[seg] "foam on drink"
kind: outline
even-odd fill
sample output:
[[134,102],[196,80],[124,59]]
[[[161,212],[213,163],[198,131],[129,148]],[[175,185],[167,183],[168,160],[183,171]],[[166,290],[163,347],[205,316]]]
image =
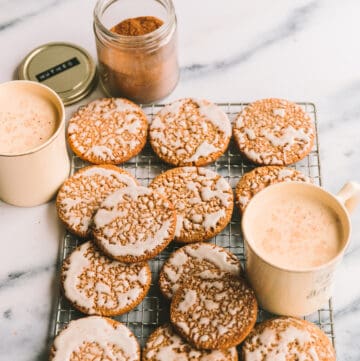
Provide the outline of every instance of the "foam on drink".
[[288,196],[285,195],[276,199],[276,203],[266,199],[262,207],[258,208],[258,218],[259,222],[254,226],[253,237],[257,250],[263,258],[280,267],[292,269],[301,269],[319,266],[326,263],[335,257],[340,251],[342,247],[342,241],[343,235],[341,223],[338,216],[335,211],[320,201],[306,194],[299,194]]
[[0,154],[17,154],[29,151],[36,148],[47,141],[56,131],[58,123],[58,113],[51,101],[43,97],[42,95],[23,87],[5,87],[0,90]]

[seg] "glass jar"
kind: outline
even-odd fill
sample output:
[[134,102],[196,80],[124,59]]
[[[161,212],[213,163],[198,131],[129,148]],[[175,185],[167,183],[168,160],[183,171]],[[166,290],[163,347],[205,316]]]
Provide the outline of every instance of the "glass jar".
[[[125,97],[140,103],[150,103],[166,97],[176,86],[179,76],[179,69],[177,51],[177,27],[175,11],[171,0],[98,0],[94,12],[94,30],[98,55],[100,80],[105,92],[110,96],[117,97]],[[163,25],[151,32],[143,35],[135,36],[120,35],[109,30],[123,20],[140,16],[155,16],[163,21]]]

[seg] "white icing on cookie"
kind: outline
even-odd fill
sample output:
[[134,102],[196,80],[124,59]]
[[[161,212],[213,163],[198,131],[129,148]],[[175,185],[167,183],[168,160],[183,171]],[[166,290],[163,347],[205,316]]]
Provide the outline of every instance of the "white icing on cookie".
[[161,109],[159,113],[164,115],[170,113],[173,117],[175,114],[175,116],[180,112],[181,106],[184,104],[185,100],[183,99],[179,99],[181,100],[177,100],[167,105]]
[[231,196],[227,193],[223,192],[223,190],[216,190],[214,191],[212,190],[208,187],[203,187],[201,190],[201,196],[202,200],[206,202],[211,200],[212,198],[216,198],[220,199],[222,205],[226,207],[229,205],[229,201],[231,200]]
[[104,166],[90,166],[76,173],[66,181],[59,191],[57,199],[58,212],[59,216],[73,232],[80,232],[82,237],[87,232],[94,212],[107,195],[122,187],[137,185],[137,181],[131,175],[126,173],[120,169],[119,170]]
[[273,114],[275,115],[279,115],[280,117],[284,117],[285,115],[285,109],[281,108],[274,108],[273,110]]
[[[130,112],[136,111],[138,110],[137,106],[134,104],[129,103],[124,101],[120,98],[116,98],[115,97],[114,102],[116,106],[115,111],[121,112],[132,111]],[[96,100],[95,101],[96,103]]]
[[244,123],[243,116],[241,115],[239,115],[236,120],[235,124],[236,128],[240,128],[244,127]]
[[195,243],[183,247],[173,253],[163,266],[161,273],[167,277],[160,277],[160,284],[161,290],[165,293],[167,297],[171,298],[178,288],[180,278],[186,282],[187,277],[191,277],[194,273],[198,274],[203,278],[216,278],[217,274],[213,272],[213,268],[218,269],[236,276],[238,276],[241,272],[241,267],[240,263],[236,257],[230,253],[226,252],[223,248],[212,244],[204,243]]
[[[263,330],[260,335],[256,336],[258,340],[252,339],[247,342],[257,343],[251,350],[248,346],[244,348],[245,358],[246,361],[257,361],[260,359],[266,361],[286,361],[290,356],[297,360],[308,360],[310,356],[312,361],[321,361],[324,357],[327,359],[332,352],[330,349],[328,355],[323,354],[319,354],[315,346],[317,342],[317,336],[314,334],[310,334],[309,330],[305,329],[303,325],[299,324],[299,328],[292,325],[286,325],[286,321],[281,319],[277,320],[272,320],[273,326],[272,328],[268,327]],[[276,327],[278,325],[283,328],[285,325],[285,329],[280,329]],[[297,320],[291,319],[295,322]]]
[[205,219],[203,223],[204,228],[207,230],[216,228],[217,223],[221,220],[220,219],[226,216],[225,210],[223,209],[221,209],[217,211],[209,214],[206,214],[204,215]]
[[169,237],[169,231],[171,227],[172,223],[169,219],[153,234],[155,235],[151,235],[142,240],[137,242],[134,238],[134,243],[130,243],[125,245],[107,243],[106,247],[109,252],[114,256],[124,256],[128,255],[135,256],[141,256],[148,251],[151,251],[162,243]]
[[[94,223],[96,227],[103,227],[108,224],[112,223],[116,218],[125,216],[128,213],[124,211],[120,211],[116,209],[109,210],[105,209],[100,209],[96,214],[94,218]],[[110,234],[113,235],[113,233]]]
[[181,214],[177,214],[176,228],[175,232],[175,236],[178,237],[181,235],[181,231],[183,228],[183,224],[184,218]]
[[103,357],[113,361],[117,361],[121,356],[112,349],[113,346],[120,349],[124,354],[128,361],[139,361],[139,346],[134,336],[127,327],[119,323],[114,327],[107,319],[97,316],[83,318],[70,322],[67,328],[62,331],[54,340],[55,354],[52,361],[69,361],[73,353],[79,352],[80,348],[86,343],[95,343],[101,348]]
[[257,152],[252,149],[250,149],[245,152],[248,158],[255,162],[260,163],[268,164],[277,165],[281,165],[284,163],[269,152]]
[[[219,269],[237,276],[241,270],[240,263],[229,262],[229,257],[228,253],[218,246],[214,246],[204,243],[200,243],[196,248],[191,245],[184,247],[184,251],[190,256],[199,260],[206,260],[212,263],[219,268]],[[173,262],[170,263],[175,265]]]
[[250,198],[247,196],[240,196],[239,198],[239,202],[243,207],[249,202]]
[[[159,116],[156,116],[153,120],[151,126],[152,124],[152,133],[151,133],[154,138],[155,129],[159,130],[163,130],[167,128],[166,127],[164,123]],[[164,133],[159,133],[162,134]]]
[[189,290],[185,293],[184,298],[179,304],[178,309],[182,312],[187,312],[192,306],[196,304],[197,300],[197,292],[193,290]]
[[256,135],[253,129],[247,128],[245,128],[244,131],[247,136],[249,140],[253,140],[256,139]]
[[[172,255],[170,259],[171,259],[171,265],[176,266],[174,267],[180,268],[187,262],[188,258],[187,254],[185,252],[175,251]],[[181,249],[184,250],[184,248]]]
[[154,150],[162,159],[171,164],[183,166],[193,163],[197,165],[204,165],[213,161],[221,155],[225,150],[229,142],[231,135],[231,124],[226,114],[216,105],[203,100],[189,99],[183,99],[167,105],[158,112],[150,126],[150,141]]
[[93,146],[86,151],[85,156],[92,156],[98,157],[101,159],[105,159],[108,157],[112,157],[113,155],[113,153],[111,149],[105,146],[99,145],[95,146]]
[[191,157],[186,159],[187,162],[193,162],[197,161],[200,157],[206,157],[215,152],[219,151],[219,149],[206,141],[205,141],[199,145],[195,152]]
[[107,207],[113,207],[117,205],[120,201],[124,200],[124,196],[128,196],[135,200],[139,197],[143,195],[147,195],[151,193],[151,191],[149,188],[136,186],[130,186],[132,187],[128,187],[125,189],[121,189],[115,192],[106,198],[102,205],[102,206]]
[[199,112],[217,128],[223,132],[226,137],[231,137],[231,125],[229,120],[226,114],[216,105],[212,103],[208,104],[202,100],[197,100],[193,99],[199,106]]
[[105,177],[115,177],[118,181],[123,183],[127,185],[128,186],[136,186],[137,184],[136,180],[132,177],[126,174],[118,172],[114,170],[108,168],[93,166],[94,167],[90,167],[84,171],[76,173],[74,176],[75,180],[76,178],[85,177],[91,177],[97,175]]
[[307,135],[303,129],[299,129],[297,130],[291,126],[285,128],[283,134],[279,137],[274,134],[268,130],[264,128],[261,132],[261,133],[264,137],[270,141],[273,146],[283,146],[288,145],[286,146],[290,147],[298,142],[296,141],[302,141],[306,143],[310,143],[310,138],[308,134]]
[[140,120],[135,118],[131,123],[124,123],[122,127],[117,130],[116,134],[121,134],[126,131],[133,134],[137,134],[140,127],[141,129],[142,125],[142,122],[141,124]]
[[278,174],[278,179],[282,180],[283,179],[287,177],[293,176],[294,172],[293,170],[284,168],[285,169],[281,169]]
[[[202,167],[198,167],[197,170],[198,174],[203,176],[209,180],[213,180],[217,178],[218,174],[206,168]],[[188,172],[192,172],[194,169],[194,167],[186,167]]]
[[139,296],[145,291],[144,286],[150,283],[150,276],[146,265],[136,264],[130,265],[121,263],[114,260],[112,261],[95,249],[91,242],[86,242],[73,252],[69,258],[65,268],[62,272],[62,277],[64,277],[63,286],[66,297],[73,303],[82,308],[87,309],[87,314],[98,314],[98,307],[104,307],[109,310],[114,310],[115,314],[138,300]]
[[[186,280],[181,286],[172,301],[171,308],[171,322],[181,333],[185,338],[194,344],[198,348],[209,348],[208,341],[211,343],[211,348],[220,349],[236,345],[246,336],[245,331],[255,323],[257,312],[257,303],[253,292],[242,278],[234,277],[219,270],[214,269],[213,272],[221,277],[203,278],[203,274],[199,274]],[[196,301],[194,306],[186,307],[185,306],[179,307],[191,291],[196,295]],[[229,315],[229,310],[234,311],[234,315]]]
[[[232,211],[233,203],[233,195],[232,190],[227,181],[216,173],[208,169],[200,167],[182,167],[176,169],[170,170],[155,178],[151,184],[150,187],[156,190],[160,188],[175,208],[177,213],[177,224],[175,236],[180,240],[184,239],[185,242],[189,242],[188,235],[198,234],[194,240],[201,240],[201,232],[205,233],[209,231],[207,238],[210,238],[209,232],[217,232],[213,226],[215,211],[223,210],[220,214],[222,217],[229,218],[229,211]],[[224,228],[223,221],[220,227]]]
[[62,205],[64,209],[65,212],[70,212],[72,208],[85,201],[81,198],[77,197],[73,199],[71,198],[66,198],[62,200]]
[[[112,256],[122,261],[129,262],[123,258],[127,256],[140,257],[142,256],[141,260],[151,257],[152,252],[160,251],[160,247],[165,247],[172,238],[175,230],[175,212],[171,204],[163,197],[149,188],[138,186],[134,187],[130,186],[119,190],[110,195],[104,200],[94,217],[94,226],[93,234],[100,247]],[[139,262],[135,260],[131,262]]]
[[78,125],[73,123],[69,125],[68,128],[68,133],[72,133],[77,131],[78,129]]

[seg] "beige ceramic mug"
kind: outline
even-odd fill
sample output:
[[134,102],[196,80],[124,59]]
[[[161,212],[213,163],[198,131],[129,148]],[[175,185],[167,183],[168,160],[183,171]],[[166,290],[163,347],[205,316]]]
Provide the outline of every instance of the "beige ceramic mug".
[[65,115],[64,106],[58,95],[51,89],[37,82],[25,81],[11,81],[0,85],[0,199],[10,204],[20,206],[35,206],[49,201],[55,194],[61,184],[69,174],[70,164],[65,141]]
[[[349,214],[360,200],[360,188],[359,184],[352,182],[346,184],[336,197],[318,186],[306,183],[294,182],[273,184],[255,195],[248,205],[243,215],[242,226],[246,252],[246,272],[261,307],[274,314],[294,316],[304,316],[312,313],[324,306],[331,296],[334,272],[342,258],[350,240],[351,228]],[[340,231],[332,235],[337,234],[339,243],[333,256],[325,262],[309,267],[304,260],[299,257],[291,261],[283,253],[283,248],[265,248],[264,244],[278,246],[277,241],[290,233],[284,233],[276,238],[276,229],[271,233],[271,222],[284,222],[285,217],[291,223],[291,214],[286,215],[279,219],[272,213],[273,220],[269,220],[270,227],[263,232],[261,227],[264,227],[261,218],[266,212],[272,212],[267,208],[270,204],[272,209],[281,209],[284,199],[292,199],[297,202],[298,197],[305,197],[316,206],[318,204],[324,209],[332,213],[336,222],[333,226]],[[303,222],[316,229],[331,230],[330,226],[325,226],[325,220],[321,219],[312,224]],[[319,257],[325,257],[326,253],[330,246],[325,244],[318,252]],[[260,243],[264,241],[269,234],[269,243]],[[311,230],[309,234],[318,234]],[[279,261],[282,256],[285,263]],[[306,213],[302,220],[306,221]],[[306,265],[301,267],[302,261]],[[300,253],[302,248],[298,248]]]

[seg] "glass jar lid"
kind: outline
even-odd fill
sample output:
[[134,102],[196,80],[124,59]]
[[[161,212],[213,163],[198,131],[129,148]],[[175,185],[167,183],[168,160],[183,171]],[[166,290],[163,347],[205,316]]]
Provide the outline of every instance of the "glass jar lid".
[[19,79],[26,80],[37,81],[53,89],[61,98],[66,106],[67,105],[74,103],[86,97],[92,90],[96,84],[97,77],[96,74],[96,65],[88,52],[84,49],[74,44],[61,42],[53,42],[39,46],[28,54],[19,66],[18,73]]

